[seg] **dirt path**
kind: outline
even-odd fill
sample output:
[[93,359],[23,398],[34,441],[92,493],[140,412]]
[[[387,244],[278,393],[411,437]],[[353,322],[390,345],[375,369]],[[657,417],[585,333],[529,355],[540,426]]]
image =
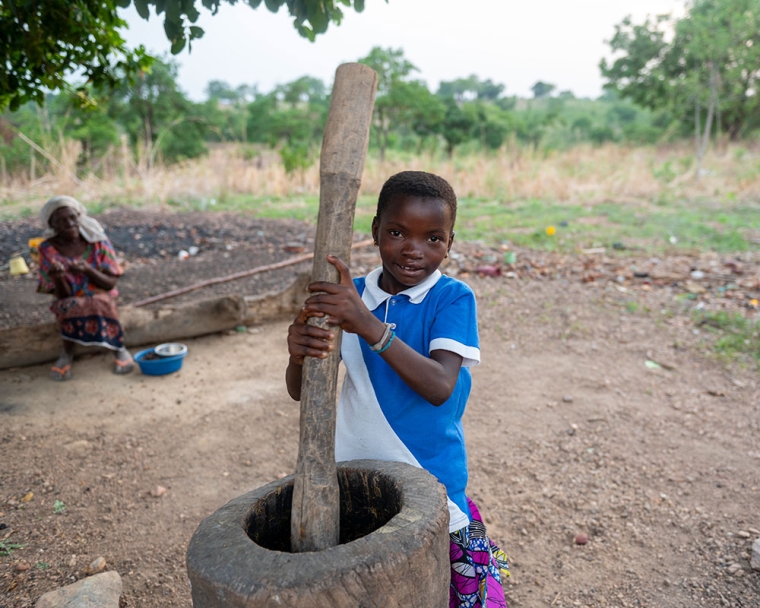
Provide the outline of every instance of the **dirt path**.
[[[753,371],[729,373],[688,346],[676,351],[671,344],[685,340],[690,330],[656,322],[656,315],[622,315],[613,295],[598,286],[470,278],[480,300],[483,364],[474,370],[474,391],[466,418],[471,464],[470,494],[480,503],[491,533],[511,554],[514,575],[506,587],[511,606],[648,606],[661,608],[695,606],[760,606],[760,573],[751,571],[746,558],[752,539],[760,535],[760,385]],[[0,443],[4,457],[0,477],[0,520],[12,534],[6,541],[26,545],[0,560],[0,606],[31,606],[42,593],[82,576],[83,569],[99,555],[124,578],[123,606],[191,606],[184,566],[185,546],[200,520],[230,499],[293,471],[296,460],[298,408],[286,395],[282,378],[286,362],[285,323],[256,327],[246,334],[216,335],[189,341],[190,353],[180,373],[165,377],[112,377],[106,356],[96,355],[77,363],[75,381],[59,385],[48,382],[46,366],[0,372]],[[654,354],[676,369],[647,370],[643,362]],[[585,547],[572,542],[579,532],[590,536]],[[14,569],[20,559],[32,566],[23,573]],[[65,503],[64,512],[53,514],[55,500]],[[168,490],[160,498],[152,495],[160,485]]]

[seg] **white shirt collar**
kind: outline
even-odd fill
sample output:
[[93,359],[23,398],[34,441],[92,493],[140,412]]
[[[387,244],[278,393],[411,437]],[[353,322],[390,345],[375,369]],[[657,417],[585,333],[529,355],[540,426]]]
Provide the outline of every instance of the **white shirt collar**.
[[[380,267],[371,271],[365,278],[365,288],[362,296],[362,300],[369,309],[373,310],[394,296],[386,292],[379,287],[379,279],[384,268]],[[404,295],[409,297],[411,303],[417,304],[422,302],[430,290],[438,281],[442,275],[441,270],[437,270],[421,283],[410,288],[400,292],[396,295]]]

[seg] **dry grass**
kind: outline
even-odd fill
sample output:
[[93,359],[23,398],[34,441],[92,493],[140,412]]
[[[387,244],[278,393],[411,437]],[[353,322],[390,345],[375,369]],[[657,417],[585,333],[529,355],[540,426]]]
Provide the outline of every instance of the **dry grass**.
[[[433,156],[391,158],[382,163],[373,155],[367,160],[361,193],[374,195],[388,176],[400,170],[411,169],[428,170],[442,175],[451,181],[460,197],[475,197],[500,201],[541,200],[590,205],[608,201],[646,204],[652,201],[685,200],[708,198],[755,201],[760,197],[760,149],[745,145],[728,145],[708,153],[702,174],[697,180],[691,147],[687,144],[655,147],[628,147],[609,144],[601,147],[580,146],[564,151],[547,153],[515,145],[504,148],[495,155],[455,156],[452,160]],[[275,152],[266,150],[253,154],[233,145],[215,147],[207,157],[168,167],[152,165],[144,159],[134,162],[123,147],[112,151],[94,164],[95,172],[77,177],[78,146],[70,142],[62,142],[45,151],[51,160],[49,173],[30,180],[28,175],[5,178],[0,185],[0,212],[7,217],[33,213],[53,194],[68,193],[93,206],[123,203],[146,205],[164,205],[172,201],[222,200],[243,195],[284,198],[318,195],[318,163],[302,173],[287,175]]]

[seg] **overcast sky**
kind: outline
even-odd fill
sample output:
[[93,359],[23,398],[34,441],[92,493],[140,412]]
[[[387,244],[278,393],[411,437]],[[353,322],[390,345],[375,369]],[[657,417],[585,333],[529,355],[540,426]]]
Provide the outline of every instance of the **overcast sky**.
[[[366,10],[360,14],[348,9],[340,27],[331,24],[327,32],[312,43],[298,35],[285,8],[273,15],[262,5],[255,11],[242,2],[232,6],[224,3],[215,17],[204,8],[198,23],[206,32],[203,38],[194,42],[192,52],[178,54],[180,87],[194,100],[205,100],[205,87],[210,80],[223,80],[232,85],[257,84],[262,93],[305,75],[318,77],[330,86],[337,65],[365,57],[374,46],[404,50],[405,55],[419,70],[415,76],[427,82],[433,92],[441,81],[474,75],[506,85],[506,95],[531,96],[530,87],[539,80],[555,84],[558,90],[570,90],[578,97],[597,97],[603,90],[598,65],[601,58],[610,54],[606,42],[614,33],[614,25],[630,14],[639,23],[649,14],[670,13],[683,14],[683,0],[444,0],[366,0]],[[169,46],[163,33],[162,18],[153,14],[147,23],[131,8],[123,13],[131,28],[125,34],[130,45],[143,44],[152,54],[168,53]]]

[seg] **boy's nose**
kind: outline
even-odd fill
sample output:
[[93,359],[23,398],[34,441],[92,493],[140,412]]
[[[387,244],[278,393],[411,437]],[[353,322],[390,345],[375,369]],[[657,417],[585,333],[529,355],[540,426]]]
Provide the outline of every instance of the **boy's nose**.
[[406,241],[405,246],[402,251],[403,254],[407,256],[416,258],[421,256],[422,249],[416,242],[412,241]]

